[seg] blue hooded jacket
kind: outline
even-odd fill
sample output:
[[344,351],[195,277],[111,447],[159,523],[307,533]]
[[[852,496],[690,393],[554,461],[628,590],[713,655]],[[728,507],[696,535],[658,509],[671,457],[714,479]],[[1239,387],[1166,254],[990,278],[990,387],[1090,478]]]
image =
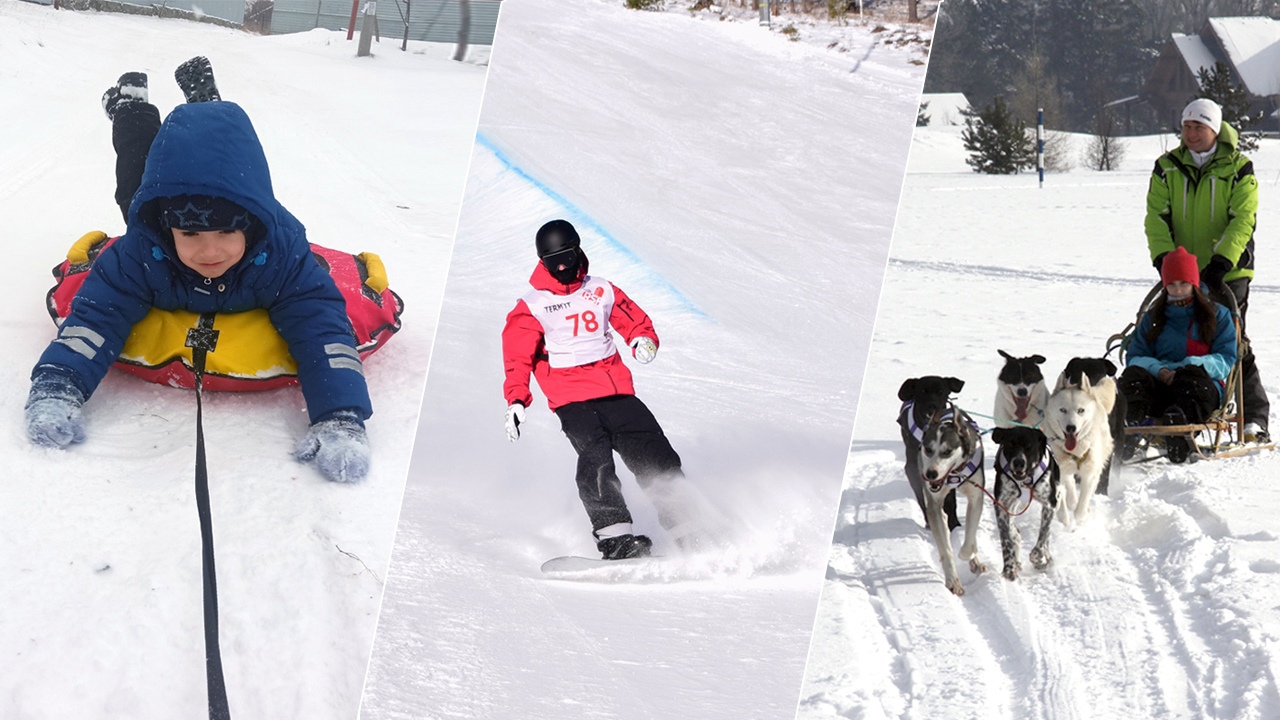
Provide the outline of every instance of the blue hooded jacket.
[[[298,364],[298,379],[313,423],[346,408],[367,419],[372,409],[344,299],[326,271],[314,260],[303,225],[275,200],[264,151],[246,113],[230,101],[180,105],[166,118],[151,147],[140,187],[130,205],[127,232],[100,254],[53,341],[43,354],[32,376],[46,369],[66,373],[88,398],[121,352],[133,326],[153,307],[165,310],[232,313],[264,308]],[[179,262],[170,230],[162,226],[158,199],[180,195],[206,195],[225,198],[250,211],[258,221],[250,231],[244,257],[219,278],[207,279]]]
[[[1166,322],[1153,344],[1147,342],[1146,335],[1153,323],[1150,314],[1144,315],[1127,350],[1126,360],[1128,365],[1141,367],[1156,376],[1163,367],[1173,370],[1186,365],[1199,365],[1218,383],[1220,395],[1228,374],[1237,361],[1237,344],[1234,324],[1229,310],[1221,304],[1214,303],[1217,329],[1214,338],[1204,338],[1200,327],[1195,323],[1193,306],[1187,305],[1181,306],[1170,304],[1165,306]],[[1200,355],[1189,353],[1189,345],[1192,340],[1207,346]]]

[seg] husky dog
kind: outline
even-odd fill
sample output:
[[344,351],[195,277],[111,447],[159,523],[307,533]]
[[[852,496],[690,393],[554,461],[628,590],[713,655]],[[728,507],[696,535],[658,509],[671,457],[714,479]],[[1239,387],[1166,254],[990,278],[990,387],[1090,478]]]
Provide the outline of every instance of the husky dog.
[[1115,379],[1117,368],[1111,361],[1105,358],[1087,358],[1077,357],[1070,360],[1059,377],[1055,386],[1055,390],[1069,385],[1079,387],[1081,377],[1087,377],[1092,385],[1102,393],[1103,401],[1108,410],[1109,427],[1113,442],[1113,455],[1107,461],[1096,490],[1100,494],[1107,495],[1109,491],[1109,483],[1113,473],[1120,463],[1122,451],[1124,447],[1127,409],[1127,401],[1123,393],[1119,392]]
[[[925,427],[949,407],[951,394],[961,392],[965,381],[953,377],[925,376],[906,380],[901,386],[898,394],[903,403],[898,419],[905,450],[905,474],[928,524],[929,519],[926,508],[918,458]],[[956,500],[953,494],[945,501],[945,511],[949,531],[960,526],[956,509]]]
[[960,549],[960,558],[969,562],[971,572],[978,574],[987,569],[977,556],[976,538],[984,503],[983,490],[985,483],[981,437],[976,424],[969,416],[949,403],[949,394],[961,390],[964,383],[958,378],[927,377],[908,379],[899,390],[899,398],[905,400],[899,419],[906,448],[906,472],[939,551],[946,587],[957,596],[964,592],[956,570],[949,530],[959,526],[955,511],[957,491],[967,498],[964,541]]
[[995,461],[995,489],[997,524],[999,530],[1003,559],[1003,576],[1010,581],[1017,580],[1021,567],[1020,553],[1021,539],[1019,530],[1009,512],[1020,514],[1029,508],[1033,498],[1041,503],[1041,517],[1038,539],[1029,556],[1034,568],[1043,569],[1052,561],[1048,546],[1051,525],[1058,504],[1059,466],[1050,450],[1048,440],[1040,430],[1034,428],[1015,427],[993,429],[992,438],[999,446]]
[[1097,488],[1102,472],[1113,452],[1114,445],[1108,423],[1108,394],[1113,399],[1115,394],[1114,381],[1110,382],[1110,388],[1095,387],[1085,375],[1081,377],[1079,386],[1065,385],[1051,394],[1046,412],[1045,429],[1053,454],[1061,469],[1063,500],[1058,506],[1058,518],[1071,528],[1073,515],[1075,524],[1083,523],[1088,516],[1090,498]]
[[998,427],[1012,427],[1016,424],[1038,426],[1042,422],[1049,393],[1039,366],[1045,362],[1045,358],[1038,354],[1022,358],[1016,358],[1002,350],[998,350],[999,354],[1007,360],[999,375],[993,416]]
[[985,483],[981,436],[975,422],[964,412],[953,406],[925,429],[919,452],[919,465],[924,483],[925,514],[939,551],[946,587],[956,595],[963,595],[963,588],[956,571],[949,530],[943,528],[943,504],[957,492],[966,496],[965,534],[959,557],[969,562],[970,569],[975,575],[987,569],[977,556],[976,539],[985,500],[983,490]]

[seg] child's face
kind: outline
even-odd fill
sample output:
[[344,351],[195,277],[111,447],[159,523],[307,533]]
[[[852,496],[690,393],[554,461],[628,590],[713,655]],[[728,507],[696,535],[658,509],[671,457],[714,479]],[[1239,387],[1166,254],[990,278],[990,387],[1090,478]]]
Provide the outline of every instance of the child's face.
[[242,230],[194,231],[173,229],[173,237],[178,258],[185,266],[208,278],[220,277],[243,257],[246,249],[246,236]]

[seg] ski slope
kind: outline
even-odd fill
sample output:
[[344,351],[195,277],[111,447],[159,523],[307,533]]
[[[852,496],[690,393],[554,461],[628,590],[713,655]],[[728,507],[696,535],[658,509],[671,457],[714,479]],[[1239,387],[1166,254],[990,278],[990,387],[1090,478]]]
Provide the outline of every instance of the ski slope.
[[[879,44],[864,26],[845,28],[857,52],[844,54],[788,40],[751,22],[712,22],[683,13],[636,13],[602,0],[514,0],[504,6],[401,520],[362,711],[362,718],[775,718],[793,715],[870,331],[922,76],[917,52]],[[537,262],[532,240],[537,226],[559,216],[578,227],[593,271],[620,286],[652,316],[663,345],[652,365],[632,365],[639,397],[654,411],[683,460],[689,488],[729,518],[735,535],[725,551],[681,557],[657,524],[653,506],[619,465],[638,531],[650,533],[666,562],[578,581],[543,576],[538,567],[556,555],[596,553],[573,480],[575,456],[537,390],[519,443],[508,443],[503,426],[501,327]]]
[[[1055,522],[1051,541],[1054,563],[1042,573],[1026,562],[1039,512],[1022,517],[1024,573],[1015,584],[1003,579],[994,512],[986,508],[978,551],[991,569],[977,578],[961,567],[966,595],[956,598],[944,589],[937,553],[903,474],[896,390],[904,379],[934,373],[966,380],[957,404],[975,413],[992,414],[1001,348],[1017,355],[1044,354],[1050,384],[1072,356],[1102,356],[1106,338],[1130,322],[1157,275],[1149,264],[1142,225],[1150,163],[1174,141],[1168,137],[1130,138],[1123,172],[1051,174],[1039,190],[1034,174],[997,178],[968,172],[957,127],[916,131],[864,387],[798,717],[1046,719],[1178,718],[1256,720],[1280,716],[1277,676],[1280,669],[1280,534],[1273,519],[1280,508],[1280,457],[1274,453],[1173,467],[1165,460],[1126,466],[1107,498],[1097,497],[1088,523],[1073,533]],[[1258,278],[1251,289],[1249,327],[1269,396],[1280,395],[1280,293],[1264,230],[1280,224],[1280,143],[1271,139],[1253,156],[1261,190]]]
[[308,423],[297,388],[266,393],[209,395],[204,410],[221,616],[221,649],[233,717],[345,719],[355,718],[387,567],[485,74],[485,47],[468,63],[449,62],[452,46],[419,44],[403,54],[383,43],[371,59],[355,59],[355,46],[333,31],[267,38],[185,21],[62,11],[12,0],[0,0],[0,208],[6,233],[0,283],[6,304],[0,360],[0,453],[7,467],[0,492],[0,718],[186,718],[206,716],[200,542],[193,488],[195,401],[192,393],[151,384],[113,371],[85,407],[88,441],[63,452],[30,446],[22,420],[31,368],[55,331],[43,304],[56,265],[74,240],[94,228],[118,234],[124,227],[114,202],[114,153],[99,97],[125,70],[149,73],[152,101],[165,113],[182,99],[172,69],[196,53],[210,57],[223,96],[246,107],[264,144],[279,199],[307,225],[312,240],[332,247],[380,253],[406,306],[403,331],[365,365],[376,415],[368,423],[375,458],[371,476],[360,486],[336,486],[289,455]]

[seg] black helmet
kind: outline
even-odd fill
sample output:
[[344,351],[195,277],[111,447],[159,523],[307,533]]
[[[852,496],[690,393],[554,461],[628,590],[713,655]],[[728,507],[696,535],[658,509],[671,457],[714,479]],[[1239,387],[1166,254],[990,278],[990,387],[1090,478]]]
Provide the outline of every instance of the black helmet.
[[543,258],[555,253],[570,249],[577,249],[580,245],[580,239],[575,229],[568,221],[558,219],[545,223],[536,233],[536,246],[538,257]]

